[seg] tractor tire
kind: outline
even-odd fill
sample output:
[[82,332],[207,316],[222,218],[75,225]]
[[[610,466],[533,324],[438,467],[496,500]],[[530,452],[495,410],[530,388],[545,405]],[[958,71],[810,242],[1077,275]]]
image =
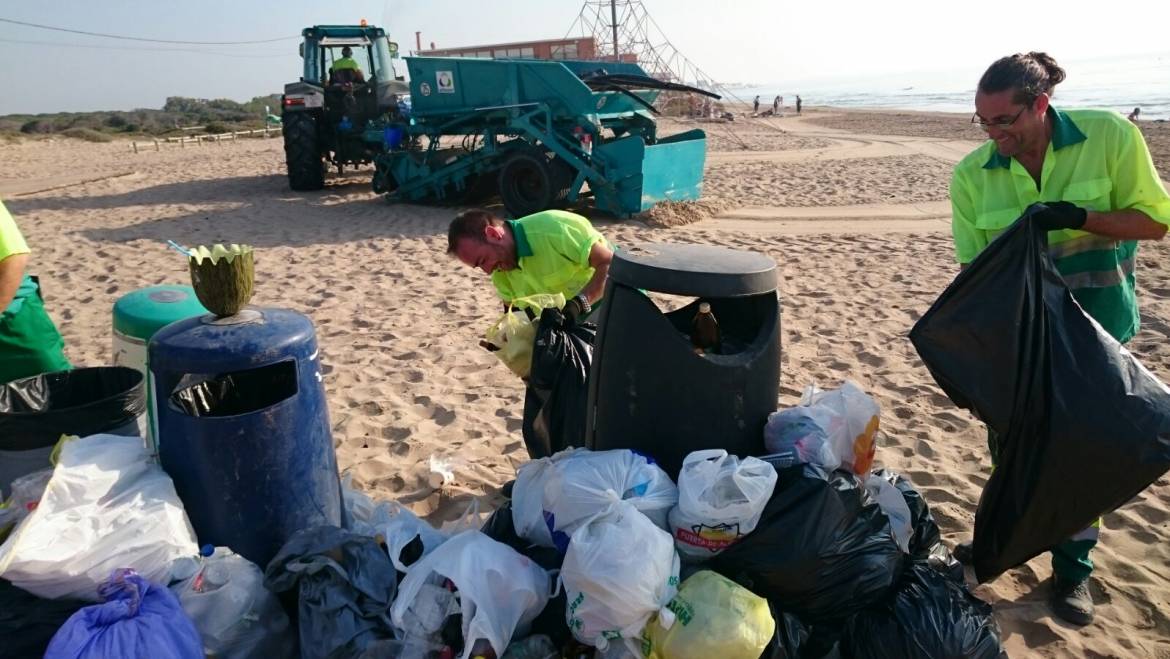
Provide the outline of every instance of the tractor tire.
[[521,150],[509,157],[501,168],[498,178],[498,190],[505,209],[514,217],[518,218],[552,208],[557,206],[562,189],[560,181],[549,160],[544,153],[534,150]]
[[325,168],[318,136],[316,118],[307,112],[288,113],[283,119],[284,125],[283,133],[287,172],[290,188],[295,191],[306,191],[321,190],[324,186]]

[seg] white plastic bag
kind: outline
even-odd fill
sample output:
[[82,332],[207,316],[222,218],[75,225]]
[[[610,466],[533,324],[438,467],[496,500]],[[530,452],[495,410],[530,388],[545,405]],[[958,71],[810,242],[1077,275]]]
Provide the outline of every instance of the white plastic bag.
[[201,636],[205,654],[222,659],[247,659],[251,657],[283,657],[292,655],[294,635],[290,630],[290,623],[276,596],[264,587],[264,575],[256,565],[225,547],[218,547],[211,556],[205,558],[194,576],[170,586],[186,614],[190,616]]
[[575,638],[603,650],[615,639],[626,639],[625,644],[636,652],[638,646],[630,639],[638,639],[651,616],[657,614],[664,628],[673,623],[674,615],[666,606],[678,591],[680,562],[670,535],[654,524],[629,503],[619,503],[609,516],[588,522],[574,531],[560,574],[567,598],[566,621]]
[[554,545],[563,552],[567,548],[572,532],[590,520],[610,514],[621,501],[627,500],[662,530],[668,529],[668,513],[678,502],[678,489],[664,471],[645,457],[626,448],[606,451],[580,451],[556,463],[544,489],[543,508],[545,521],[551,532]]
[[399,585],[399,591],[390,612],[394,625],[405,637],[409,632],[410,617],[419,609],[413,602],[424,595],[425,586],[433,586],[444,577],[454,583],[460,603],[465,643],[462,659],[468,659],[475,640],[484,639],[490,643],[497,656],[501,656],[512,639],[523,637],[532,621],[545,607],[550,596],[551,581],[547,572],[525,556],[477,531],[466,531],[451,538],[416,564]]
[[839,389],[823,391],[812,385],[805,389],[800,406],[776,412],[769,416],[765,429],[765,447],[771,453],[793,452],[799,461],[817,464],[829,471],[843,466],[857,475],[867,475],[872,468],[876,445],[875,441],[880,421],[880,406],[853,381],[845,381]]
[[391,560],[397,570],[406,573],[410,568],[401,559],[402,550],[417,537],[422,545],[422,556],[426,556],[446,540],[448,536],[417,517],[414,513],[397,502],[383,501],[376,502],[367,495],[351,486],[348,477],[342,483],[343,502],[349,518],[349,530],[370,537],[381,535],[385,542]]
[[512,492],[512,512],[513,524],[516,534],[537,546],[554,547],[552,536],[544,517],[543,504],[546,484],[552,475],[554,465],[585,450],[578,448],[571,448],[559,452],[549,457],[531,460],[518,469]]
[[694,451],[683,460],[678,483],[679,503],[670,511],[669,520],[674,541],[681,558],[688,561],[702,561],[719,553],[755,528],[765,505],[771,497],[777,478],[773,465],[754,457],[738,458],[721,449]]
[[910,508],[901,492],[895,485],[878,475],[870,474],[863,483],[869,494],[876,502],[889,519],[895,540],[903,552],[909,553],[909,544],[913,535],[912,516]]
[[175,560],[198,553],[194,534],[170,478],[158,465],[148,461],[149,455],[140,437],[95,435],[65,442],[61,447],[58,463],[39,505],[0,548],[0,575],[17,586],[43,598],[99,601],[98,589],[116,568],[131,568],[150,581],[169,584]]
[[10,485],[11,494],[0,508],[0,542],[2,542],[21,520],[25,519],[39,504],[41,499],[53,472],[51,468],[24,475],[12,481]]

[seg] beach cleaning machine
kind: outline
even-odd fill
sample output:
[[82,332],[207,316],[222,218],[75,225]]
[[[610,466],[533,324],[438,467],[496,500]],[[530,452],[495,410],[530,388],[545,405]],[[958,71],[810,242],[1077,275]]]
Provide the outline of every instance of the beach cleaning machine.
[[655,79],[635,64],[597,61],[408,57],[410,105],[399,103],[399,112],[387,122],[370,122],[365,129],[367,142],[381,141],[383,150],[375,158],[374,189],[397,201],[469,203],[498,192],[508,213],[516,217],[573,203],[589,195],[598,209],[622,218],[645,211],[660,201],[694,200],[700,198],[706,147],[705,132],[695,129],[667,137],[657,136],[654,103],[661,91],[691,92],[719,98],[704,90]]

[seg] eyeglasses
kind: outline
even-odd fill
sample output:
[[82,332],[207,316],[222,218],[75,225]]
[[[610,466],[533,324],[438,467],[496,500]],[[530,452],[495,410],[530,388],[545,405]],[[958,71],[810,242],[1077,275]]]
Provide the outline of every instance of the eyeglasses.
[[1026,106],[1008,121],[985,121],[977,113],[972,116],[971,123],[986,131],[991,128],[1004,129],[1013,125],[1028,107]]

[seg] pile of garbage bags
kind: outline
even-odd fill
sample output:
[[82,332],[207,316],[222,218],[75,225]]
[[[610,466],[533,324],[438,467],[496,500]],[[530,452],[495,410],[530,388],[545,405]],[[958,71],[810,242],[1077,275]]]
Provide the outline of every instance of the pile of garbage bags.
[[[873,422],[852,413],[875,414],[863,392],[828,392],[809,399],[843,407],[840,421],[810,431],[806,416],[780,411],[768,431],[789,439],[799,432],[779,421],[788,418],[806,434],[826,431],[817,453],[792,449],[768,456],[733,456],[719,449],[694,452],[685,459],[677,484],[649,457],[630,450],[591,451],[573,447],[521,465],[507,499],[484,522],[474,509],[457,521],[436,529],[397,503],[373,500],[346,485],[342,488],[346,528],[323,526],[302,529],[291,536],[267,566],[257,566],[226,547],[198,546],[170,480],[150,459],[140,439],[99,435],[64,442],[54,469],[14,488],[33,498],[0,550],[0,635],[14,635],[26,656],[415,657],[420,659],[589,657],[668,659],[849,656],[995,657],[1000,651],[999,633],[988,606],[966,591],[961,568],[949,557],[924,499],[903,476],[885,470],[857,473],[859,464],[871,465]],[[839,441],[831,432],[855,432],[852,442]]]

